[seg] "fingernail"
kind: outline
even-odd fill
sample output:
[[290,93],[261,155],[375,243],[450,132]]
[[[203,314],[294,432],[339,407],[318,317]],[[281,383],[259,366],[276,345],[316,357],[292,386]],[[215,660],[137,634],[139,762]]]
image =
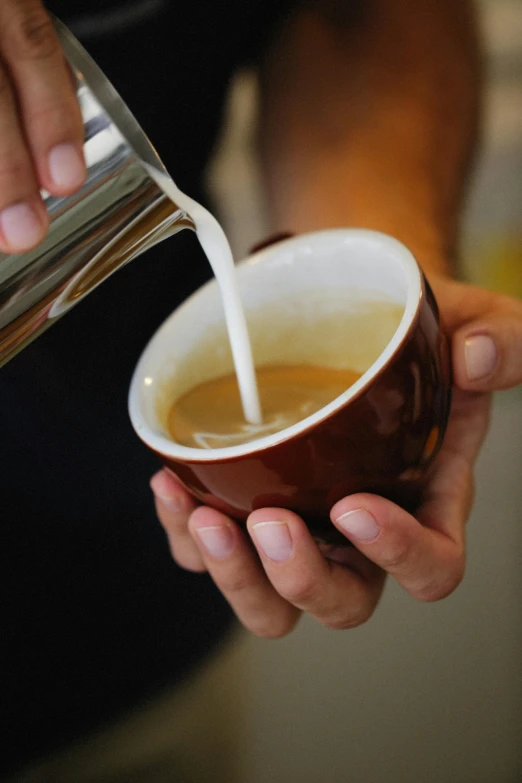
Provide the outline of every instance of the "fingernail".
[[174,496],[165,497],[154,493],[155,498],[162,503],[165,507],[174,512],[178,513],[184,510],[183,502],[179,499]]
[[70,189],[80,187],[84,181],[85,175],[85,166],[78,150],[73,144],[64,144],[56,145],[50,152],[48,162],[49,168],[49,172],[54,183],[59,189]]
[[372,541],[379,535],[380,529],[374,517],[364,508],[354,510],[342,515],[336,519],[336,522],[349,537],[364,542],[368,542]]
[[174,512],[181,512],[187,510],[187,498],[185,493],[176,491],[176,485],[174,481],[167,476],[166,472],[162,470],[154,475],[150,481],[150,487],[155,498],[158,501],[165,507]]
[[269,559],[279,562],[283,562],[289,558],[292,552],[293,544],[289,529],[286,523],[277,521],[269,522],[256,523],[252,529],[257,543]]
[[42,238],[42,225],[38,216],[32,207],[28,203],[22,202],[8,207],[1,212],[0,217],[0,225],[6,241],[14,252],[27,249],[37,244]]
[[498,360],[498,353],[493,339],[487,335],[476,335],[469,338],[465,341],[465,359],[467,375],[469,381],[476,381],[491,375],[495,370]]
[[234,537],[230,528],[222,525],[197,528],[197,534],[208,553],[213,557],[220,559],[224,559],[230,555],[234,546]]

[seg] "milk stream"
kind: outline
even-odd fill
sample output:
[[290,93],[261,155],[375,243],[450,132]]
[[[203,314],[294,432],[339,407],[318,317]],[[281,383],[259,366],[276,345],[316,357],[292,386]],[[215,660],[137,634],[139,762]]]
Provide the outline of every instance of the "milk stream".
[[208,259],[218,284],[224,309],[226,323],[244,416],[247,422],[254,425],[262,425],[262,414],[251,346],[244,311],[241,300],[233,258],[230,246],[223,230],[215,218],[202,206],[179,190],[171,178],[167,175],[144,163],[149,174],[170,199],[191,217],[195,225],[198,239]]

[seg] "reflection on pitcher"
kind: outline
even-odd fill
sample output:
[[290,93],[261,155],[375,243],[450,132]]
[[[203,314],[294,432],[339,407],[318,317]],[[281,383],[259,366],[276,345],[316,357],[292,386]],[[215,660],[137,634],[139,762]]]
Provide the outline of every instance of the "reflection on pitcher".
[[62,44],[76,77],[77,93],[84,124],[84,153],[88,174],[83,187],[72,196],[60,198],[42,193],[50,218],[50,229],[43,243],[27,253],[15,255],[0,254],[0,367],[111,274],[158,242],[184,228],[195,229],[192,219],[164,193],[145,168],[146,163],[159,172],[165,172],[164,167],[147,138],[123,102],[97,66],[63,24],[55,20]]

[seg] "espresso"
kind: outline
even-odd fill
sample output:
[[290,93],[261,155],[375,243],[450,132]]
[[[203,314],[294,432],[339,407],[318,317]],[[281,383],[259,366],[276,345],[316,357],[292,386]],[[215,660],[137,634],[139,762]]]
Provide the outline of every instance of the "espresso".
[[263,420],[262,424],[253,424],[245,422],[235,373],[201,383],[184,394],[172,405],[168,418],[168,428],[171,437],[179,444],[197,448],[222,448],[242,444],[280,431],[313,414],[347,390],[362,374],[350,370],[304,364],[300,365],[267,365],[257,368],[257,377]]

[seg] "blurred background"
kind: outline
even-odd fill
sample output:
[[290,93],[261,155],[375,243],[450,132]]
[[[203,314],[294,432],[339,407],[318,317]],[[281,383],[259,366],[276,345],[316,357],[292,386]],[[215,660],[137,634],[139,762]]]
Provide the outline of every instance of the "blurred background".
[[[239,683],[223,678],[223,689],[238,688],[245,710],[240,749],[241,783],[331,783],[348,780],[365,783],[521,783],[522,772],[522,389],[496,396],[492,428],[476,472],[477,488],[475,508],[469,524],[469,563],[465,581],[453,596],[436,605],[419,605],[391,582],[373,619],[360,630],[334,634],[305,619],[290,637],[276,643],[242,637],[237,646],[244,674]],[[479,4],[488,57],[484,139],[467,209],[463,246],[462,274],[472,282],[522,297],[522,0],[483,0]],[[231,90],[227,128],[208,176],[222,211],[220,215],[239,258],[268,233],[263,218],[252,139],[256,108],[255,76],[243,72]]]

